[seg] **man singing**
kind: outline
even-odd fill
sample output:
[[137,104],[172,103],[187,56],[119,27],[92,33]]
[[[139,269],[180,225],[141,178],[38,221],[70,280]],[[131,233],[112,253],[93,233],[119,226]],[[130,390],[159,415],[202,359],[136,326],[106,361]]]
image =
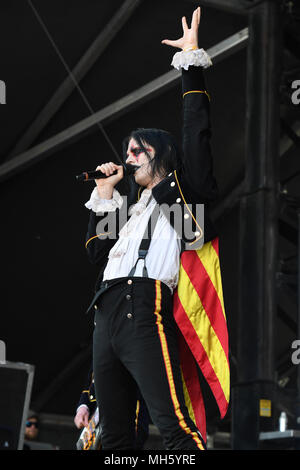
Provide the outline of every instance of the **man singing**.
[[[98,180],[86,207],[91,210],[86,245],[90,262],[101,265],[101,273],[92,304],[95,309],[95,323],[93,353],[93,367],[97,402],[99,406],[102,430],[102,449],[133,449],[135,438],[135,420],[137,389],[142,394],[154,424],[161,433],[166,449],[205,450],[205,438],[189,414],[185,401],[178,339],[179,329],[173,314],[174,295],[177,291],[182,255],[188,251],[198,250],[216,238],[216,231],[209,217],[209,202],[216,199],[218,193],[216,182],[213,176],[210,145],[209,96],[206,90],[202,69],[212,65],[207,53],[198,47],[198,31],[201,11],[198,7],[193,14],[190,29],[184,16],[182,20],[183,36],[175,41],[165,40],[161,43],[182,49],[174,55],[172,65],[182,71],[183,111],[183,154],[178,150],[173,138],[168,132],[157,129],[136,129],[125,141],[125,162],[138,166],[133,178],[139,189],[137,198],[129,207],[126,224],[119,224],[119,215],[126,201],[114,187],[123,179],[123,166],[110,162],[96,167],[107,176]],[[116,221],[117,237],[112,237],[98,228],[107,216]],[[166,208],[174,205],[181,209],[173,218],[169,216]],[[189,220],[193,231],[185,234],[184,226]],[[199,217],[199,207],[203,209],[204,217]]]

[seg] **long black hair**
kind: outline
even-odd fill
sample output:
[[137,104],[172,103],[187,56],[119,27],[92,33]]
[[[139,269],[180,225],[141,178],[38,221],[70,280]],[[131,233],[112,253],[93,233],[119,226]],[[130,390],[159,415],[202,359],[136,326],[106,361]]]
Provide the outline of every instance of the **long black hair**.
[[[123,140],[123,155],[124,161],[126,161],[128,145],[131,138],[133,138],[143,150],[148,157],[152,176],[160,175],[160,177],[164,177],[174,170],[179,170],[181,166],[181,152],[173,136],[168,132],[164,130],[153,128],[139,128],[133,131],[132,131],[130,135]],[[155,155],[153,159],[146,148],[147,144],[153,147],[155,151]]]

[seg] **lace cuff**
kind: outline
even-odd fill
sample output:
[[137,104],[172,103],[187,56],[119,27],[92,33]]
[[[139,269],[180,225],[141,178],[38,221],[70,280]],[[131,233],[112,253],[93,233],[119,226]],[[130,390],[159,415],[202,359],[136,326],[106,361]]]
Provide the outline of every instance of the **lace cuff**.
[[123,203],[123,199],[119,192],[115,188],[113,191],[113,195],[112,199],[104,199],[100,197],[96,186],[94,189],[88,202],[85,203],[85,207],[92,210],[93,212],[97,213],[112,212],[121,207]]
[[86,411],[89,411],[89,409],[87,405],[86,404],[82,404],[80,405],[79,405],[76,411],[76,414],[79,410],[79,409],[84,407],[88,410]]
[[180,51],[174,54],[171,65],[178,70],[181,68],[188,70],[189,66],[201,66],[206,69],[212,65],[212,61],[210,57],[206,51],[202,48],[203,49],[199,49],[187,51]]

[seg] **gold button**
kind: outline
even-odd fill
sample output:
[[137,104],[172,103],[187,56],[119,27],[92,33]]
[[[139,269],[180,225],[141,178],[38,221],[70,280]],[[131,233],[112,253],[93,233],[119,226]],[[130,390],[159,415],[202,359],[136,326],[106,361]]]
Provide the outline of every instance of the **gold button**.
[[178,203],[182,202],[181,201],[181,198],[177,198],[176,201]]
[[199,231],[195,231],[195,233],[194,233],[196,237],[200,236],[200,232]]
[[127,281],[130,286],[132,284],[132,280],[130,279]]
[[132,318],[132,314],[130,313],[128,313],[127,316],[127,318],[131,319]]
[[189,214],[185,214],[184,217],[186,219],[190,218],[189,217]]
[[90,399],[93,399],[95,397],[92,395],[90,395]]
[[167,175],[169,176],[173,175],[172,174],[172,172]]
[[94,309],[97,309],[97,305],[94,305]]
[[170,186],[173,187],[175,186],[175,182],[174,181],[170,183]]

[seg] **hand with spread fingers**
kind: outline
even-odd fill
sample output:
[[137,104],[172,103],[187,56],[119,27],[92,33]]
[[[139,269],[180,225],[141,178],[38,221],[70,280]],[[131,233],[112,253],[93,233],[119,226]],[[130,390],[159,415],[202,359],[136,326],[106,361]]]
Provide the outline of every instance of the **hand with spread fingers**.
[[175,40],[171,40],[167,39],[163,40],[162,43],[170,46],[184,50],[189,50],[198,49],[198,31],[200,22],[201,12],[201,8],[199,7],[193,12],[191,24],[191,28],[188,27],[186,17],[182,17],[182,21],[183,35],[180,39]]

